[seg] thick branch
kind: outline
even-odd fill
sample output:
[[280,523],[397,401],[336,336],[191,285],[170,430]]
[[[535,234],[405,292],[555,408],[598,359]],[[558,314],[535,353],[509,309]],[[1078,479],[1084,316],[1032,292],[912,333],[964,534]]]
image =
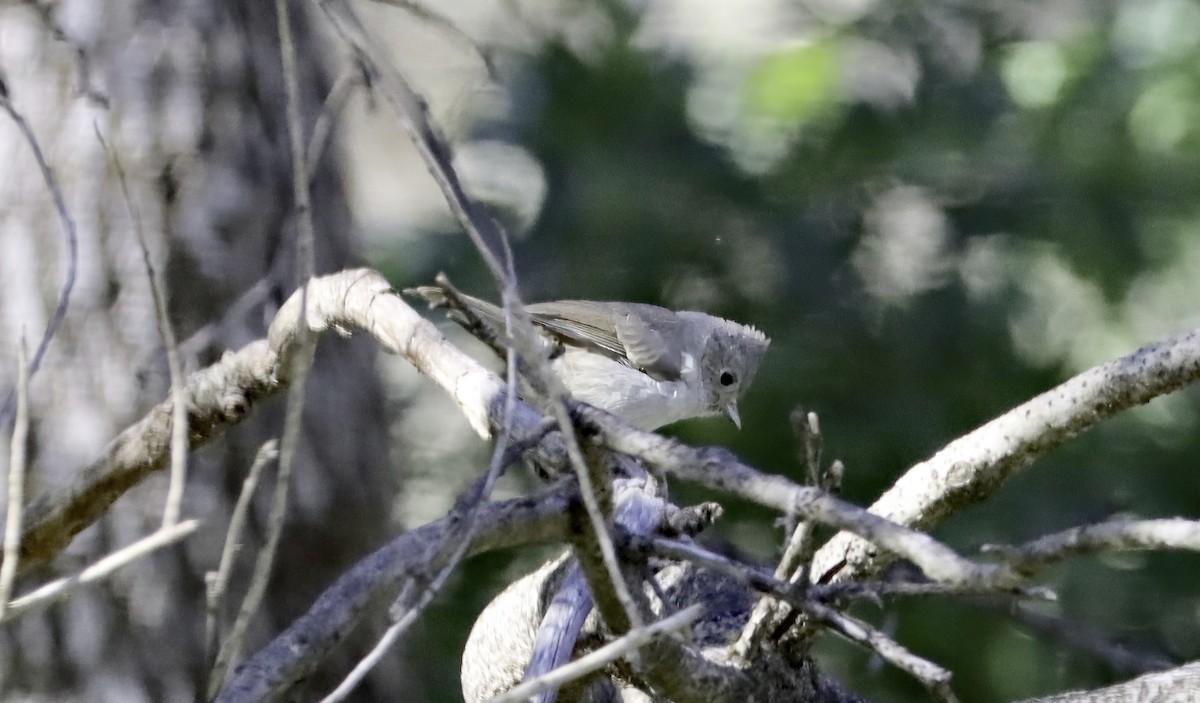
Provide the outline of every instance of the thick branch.
[[[48,562],[66,547],[74,536],[97,520],[118,498],[153,472],[167,466],[170,448],[172,401],[166,400],[155,407],[141,420],[119,434],[108,446],[103,457],[81,471],[70,486],[36,500],[29,508],[21,540],[19,570],[23,572]],[[190,376],[183,394],[187,407],[190,447],[195,448],[218,436],[224,428],[241,422],[258,400],[278,390],[281,384],[276,377],[278,360],[265,341],[259,340],[234,353],[229,353],[217,363]]]
[[[498,378],[448,342],[441,333],[394,294],[386,280],[376,272],[360,268],[313,279],[308,287],[307,326],[313,332],[354,327],[371,332],[389,351],[402,355],[436,382],[457,401],[475,429],[485,438],[500,421],[504,385]],[[125,492],[167,464],[169,458],[172,402],[167,399],[114,439],[99,460],[83,470],[69,487],[36,500],[28,511],[22,537],[19,568],[22,572],[50,561],[82,530],[94,522]],[[268,339],[255,341],[236,352],[227,353],[219,362],[188,377],[184,390],[190,447],[199,447],[246,418],[257,401],[284,388],[302,299],[298,291],[285,303],[273,321]],[[540,415],[518,402],[516,427],[536,428]]]
[[[354,627],[372,602],[397,589],[405,577],[430,575],[440,570],[451,551],[439,548],[457,527],[457,520],[448,516],[406,533],[361,561],[319,597],[310,609],[270,643],[237,669],[217,700],[226,703],[237,701],[259,701],[280,693],[312,671],[317,665]],[[567,489],[560,487],[535,496],[479,506],[475,515],[476,527],[468,554],[525,544],[563,539],[566,533]]]

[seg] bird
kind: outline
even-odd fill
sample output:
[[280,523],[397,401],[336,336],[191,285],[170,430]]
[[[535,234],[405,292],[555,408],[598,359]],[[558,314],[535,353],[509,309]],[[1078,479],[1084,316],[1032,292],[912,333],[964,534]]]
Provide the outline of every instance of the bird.
[[[550,365],[574,398],[612,413],[640,429],[655,430],[678,421],[698,417],[725,415],[740,429],[742,423],[737,403],[754,379],[760,361],[770,341],[759,329],[701,312],[674,310],[644,303],[562,300],[530,304],[524,307],[550,358]],[[452,318],[478,335],[471,317],[483,324],[494,338],[503,337],[505,314],[501,307],[478,298],[460,293],[447,284],[410,288],[404,292],[424,299],[432,307],[449,306]]]
[[[553,370],[572,397],[609,412],[643,430],[653,430],[689,418],[724,415],[741,429],[738,401],[751,384],[770,339],[754,327],[696,311],[676,311],[645,303],[562,300],[530,304],[524,308]],[[477,621],[464,651],[462,671],[463,694],[468,701],[483,701],[523,680],[534,679],[565,664],[571,657],[585,624],[594,611],[592,597],[580,565],[566,553],[500,595]],[[450,311],[450,317],[502,355],[506,315],[501,306],[461,293],[439,276],[439,285],[410,288],[403,292]],[[642,693],[602,676],[584,681],[566,691],[568,700],[597,702],[648,700]],[[656,512],[645,507],[654,501],[635,490],[621,490],[614,520],[636,533],[654,533]],[[550,703],[559,696],[556,687],[537,695],[538,703]]]

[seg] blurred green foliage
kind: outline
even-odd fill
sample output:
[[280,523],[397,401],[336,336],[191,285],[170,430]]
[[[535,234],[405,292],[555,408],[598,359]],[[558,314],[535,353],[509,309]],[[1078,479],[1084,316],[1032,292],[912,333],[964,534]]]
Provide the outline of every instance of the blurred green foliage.
[[747,84],[747,101],[750,113],[768,119],[783,122],[805,123],[817,118],[822,108],[835,104],[838,96],[836,41],[826,40],[798,46],[787,47],[762,59]]
[[[538,221],[515,245],[526,299],[569,297],[633,300],[696,308],[757,325],[774,338],[763,368],[743,404],[744,432],[715,420],[686,422],[669,430],[689,442],[725,444],[762,469],[801,477],[787,415],[796,406],[820,412],[829,457],[846,461],[845,496],[866,505],[906,469],[952,439],[1089,366],[1200,322],[1200,7],[1188,0],[1109,0],[1086,3],[851,3],[835,17],[826,3],[754,3],[778,15],[766,30],[729,29],[728,45],[688,41],[692,12],[663,17],[651,11],[664,3],[584,3],[602,21],[584,50],[542,25],[536,48],[499,52],[513,109],[476,126],[478,135],[524,148],[541,164],[549,190]],[[1115,514],[1200,517],[1198,391],[1189,390],[1108,422],[1029,466],[987,503],[954,518],[935,534],[966,551],[988,542],[1014,542]],[[1130,676],[1093,656],[966,602],[940,599],[861,609],[906,645],[952,669],[962,699],[986,702],[1103,684]],[[1184,661],[1200,656],[1200,600],[1194,555],[1166,554],[1120,562],[1080,559],[1044,576],[1062,597],[1052,612],[1131,644]],[[821,662],[855,691],[880,701],[927,700],[919,686],[853,647],[826,641],[820,648]],[[501,585],[496,558],[470,564],[428,632],[465,632],[475,614]],[[442,268],[465,289],[486,294],[490,283],[463,237],[437,237],[438,251],[421,255],[426,268],[406,270],[398,285],[425,281]],[[721,532],[754,553],[770,555],[780,537],[767,513],[732,503]],[[440,634],[436,646],[452,648],[444,658],[421,657],[433,680],[427,700],[457,700],[457,640]]]

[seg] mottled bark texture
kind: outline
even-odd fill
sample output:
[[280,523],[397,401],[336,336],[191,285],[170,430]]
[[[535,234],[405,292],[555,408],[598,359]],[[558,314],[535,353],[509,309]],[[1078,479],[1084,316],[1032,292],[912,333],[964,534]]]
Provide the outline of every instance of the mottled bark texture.
[[[64,484],[120,431],[169,392],[165,358],[130,211],[95,132],[99,130],[119,157],[155,264],[162,275],[187,371],[211,363],[222,352],[263,336],[274,308],[295,286],[289,146],[274,5],[270,2],[155,0],[136,2],[63,0],[44,18],[24,3],[0,6],[0,72],[14,105],[30,121],[59,180],[79,233],[78,274],[66,318],[31,386],[30,498]],[[204,680],[203,573],[216,565],[230,508],[259,443],[281,431],[282,403],[276,398],[224,439],[191,457],[183,513],[206,520],[200,535],[121,574],[105,587],[82,589],[65,604],[0,632],[0,698],[32,689],[66,700],[190,700]],[[383,540],[396,481],[387,460],[387,407],[375,375],[373,341],[323,340],[308,388],[303,437],[284,537],[272,584],[246,650],[251,651],[297,616],[340,571]],[[66,238],[28,147],[8,117],[0,114],[0,392],[7,395],[14,382],[16,341],[23,331],[32,350],[52,314],[68,267]],[[101,523],[83,533],[52,568],[62,572],[149,532],[160,521],[167,477],[163,474],[119,501]],[[317,274],[356,264],[355,241],[334,150],[325,154],[312,181]],[[293,11],[305,122],[311,128],[330,82],[324,59],[330,55],[303,3]],[[232,595],[235,603],[265,525],[270,490],[258,497]],[[366,690],[393,691],[401,672],[384,666]],[[352,645],[329,663],[331,672],[344,672],[363,649]],[[333,680],[318,674],[311,685],[324,688]],[[4,439],[0,462],[7,463],[8,441]]]

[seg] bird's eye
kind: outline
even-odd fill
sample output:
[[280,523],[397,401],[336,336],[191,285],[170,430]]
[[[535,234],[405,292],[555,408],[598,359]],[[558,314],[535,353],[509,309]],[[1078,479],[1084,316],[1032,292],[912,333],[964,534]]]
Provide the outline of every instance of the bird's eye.
[[719,378],[719,381],[722,386],[730,386],[736,381],[736,377],[731,372],[727,371],[722,371]]

